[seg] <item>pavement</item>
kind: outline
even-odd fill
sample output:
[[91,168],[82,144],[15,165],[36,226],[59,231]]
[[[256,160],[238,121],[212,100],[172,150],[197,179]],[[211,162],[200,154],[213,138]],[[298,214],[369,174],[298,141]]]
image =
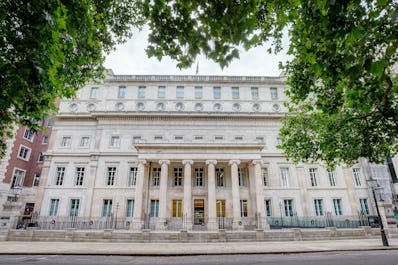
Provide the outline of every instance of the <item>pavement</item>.
[[280,254],[299,253],[349,251],[390,250],[398,251],[398,239],[389,239],[390,246],[383,247],[381,239],[356,239],[354,240],[303,241],[265,242],[230,242],[208,243],[132,243],[78,242],[37,242],[5,241],[0,242],[0,255],[101,255],[117,255],[140,256],[162,256],[197,255],[241,254]]

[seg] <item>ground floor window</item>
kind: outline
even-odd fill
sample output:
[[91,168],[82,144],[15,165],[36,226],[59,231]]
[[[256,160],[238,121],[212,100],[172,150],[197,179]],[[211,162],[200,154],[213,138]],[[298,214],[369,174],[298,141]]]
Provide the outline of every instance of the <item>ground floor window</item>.
[[78,216],[79,209],[80,203],[80,199],[71,199],[69,215],[72,216]]
[[240,200],[240,207],[241,217],[247,217],[248,215],[248,213],[247,200]]
[[104,217],[108,217],[112,215],[112,199],[105,199],[103,200],[102,215]]
[[314,200],[314,204],[315,212],[316,216],[323,216],[323,203],[322,199],[316,199]]
[[335,215],[342,215],[342,212],[341,199],[333,199],[333,202]]
[[182,217],[182,200],[173,200],[173,209],[172,216],[175,217]]
[[284,208],[285,216],[293,216],[294,212],[293,214],[293,200],[291,199],[285,199],[284,202]]
[[267,199],[269,200],[265,200],[265,212],[266,216],[271,216],[271,200]]
[[362,213],[368,215],[369,213],[368,203],[366,198],[362,198],[361,200],[360,198],[360,204]]
[[130,199],[127,200],[126,209],[126,217],[133,217],[134,204],[134,200]]
[[159,211],[159,200],[151,200],[150,215],[152,217],[158,217]]
[[59,203],[59,199],[51,199],[50,201],[49,216],[57,216]]
[[225,217],[225,200],[217,200],[216,203],[216,216],[219,217]]

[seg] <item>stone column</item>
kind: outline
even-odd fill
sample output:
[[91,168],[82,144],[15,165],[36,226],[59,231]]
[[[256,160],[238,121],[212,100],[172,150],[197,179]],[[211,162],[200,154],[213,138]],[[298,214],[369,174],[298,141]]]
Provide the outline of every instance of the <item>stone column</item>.
[[165,224],[167,212],[167,194],[168,174],[168,166],[171,162],[168,160],[159,160],[159,164],[161,165],[160,184],[159,195],[159,216],[158,229],[165,229]]
[[258,228],[263,229],[269,229],[269,227],[266,221],[265,217],[266,217],[264,205],[263,188],[263,183],[261,173],[261,169],[262,161],[260,160],[253,160],[252,163],[254,166],[254,176],[256,204],[256,212],[258,220]]
[[184,190],[183,211],[183,216],[185,219],[186,229],[191,231],[192,227],[192,184],[191,167],[192,163],[193,165],[193,160],[183,160],[182,162],[184,166]]
[[216,202],[215,175],[215,166],[218,162],[215,160],[206,160],[206,164],[208,165],[208,216],[207,214],[208,218],[207,226],[208,230],[214,230],[218,229],[216,218]]
[[133,217],[133,224],[132,229],[139,230],[142,228],[143,221],[142,218],[143,193],[144,186],[145,170],[145,166],[147,162],[146,160],[138,160],[138,167],[136,183],[135,194],[134,208]]
[[340,167],[336,167],[336,173],[339,174],[343,175],[344,180],[347,188],[347,192],[352,214],[350,215],[357,216],[360,212],[359,202],[356,197],[356,191],[352,174],[352,169],[347,167],[342,168],[344,167],[338,166]]
[[240,208],[240,198],[239,185],[238,170],[238,166],[241,162],[238,160],[230,160],[229,163],[231,167],[231,173],[232,191],[232,195],[233,215],[233,224],[232,222],[233,229],[240,230],[238,229],[243,229],[243,226],[241,221]]

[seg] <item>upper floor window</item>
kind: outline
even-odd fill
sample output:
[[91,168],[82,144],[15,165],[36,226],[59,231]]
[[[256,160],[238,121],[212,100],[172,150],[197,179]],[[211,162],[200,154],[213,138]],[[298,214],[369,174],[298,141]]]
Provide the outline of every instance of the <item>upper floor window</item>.
[[71,137],[67,136],[66,136],[62,138],[61,145],[63,147],[70,147],[71,145]]
[[361,186],[361,177],[360,168],[353,168],[352,171],[353,173],[355,186]]
[[238,171],[239,186],[244,187],[248,186],[247,185],[247,183],[246,170],[242,168],[239,168]]
[[276,87],[271,87],[270,90],[271,99],[278,99],[278,92]]
[[65,174],[65,167],[58,167],[56,168],[55,181],[55,185],[63,185],[63,182]]
[[176,97],[179,98],[183,98],[184,96],[184,87],[182,86],[177,86],[176,89]]
[[199,187],[205,186],[204,185],[204,172],[203,168],[195,168],[194,182],[194,186]]
[[259,97],[259,92],[258,87],[251,87],[251,95],[253,99],[255,99]]
[[110,142],[110,146],[112,147],[116,147],[116,148],[120,147],[120,137],[118,136],[112,136]]
[[182,136],[175,136],[175,140],[180,141],[184,139],[184,137]]
[[80,147],[89,147],[90,142],[90,138],[88,137],[82,137],[80,143]]
[[336,186],[336,181],[335,172],[332,170],[329,169],[327,170],[329,182],[330,186]]
[[108,167],[107,169],[106,182],[106,186],[111,186],[115,185],[116,169],[116,167]]
[[204,139],[203,136],[194,136],[194,140],[203,140]]
[[126,94],[126,87],[124,86],[119,86],[118,91],[118,97],[121,98],[125,98]]
[[145,95],[146,87],[144,86],[139,86],[138,89],[138,97],[145,97]]
[[166,94],[166,87],[164,86],[159,86],[158,89],[158,98],[165,98]]
[[43,153],[41,152],[39,153],[38,162],[43,162],[45,159],[45,157]]
[[17,187],[21,187],[23,183],[23,180],[25,175],[25,171],[20,170],[15,168],[14,171],[11,183],[11,188]]
[[224,168],[217,168],[215,169],[216,181],[216,186],[219,187],[224,187],[225,185],[225,179],[224,172]]
[[25,160],[29,160],[31,152],[31,149],[26,147],[22,145],[21,145],[19,149],[18,156],[18,158]]
[[235,136],[235,140],[238,141],[239,141],[243,140],[243,136]]
[[217,140],[222,140],[225,138],[222,136],[215,136],[214,139]]
[[239,87],[232,87],[232,98],[235,99],[239,99]]
[[75,178],[75,186],[82,186],[84,181],[85,175],[85,168],[83,167],[76,167]]
[[24,136],[23,136],[26,140],[33,141],[34,133],[34,131],[30,129],[26,128],[24,134]]
[[276,145],[279,146],[280,146],[284,143],[283,142],[282,138],[278,137],[277,137],[276,141]]
[[136,184],[137,172],[138,174],[138,168],[136,167],[131,167],[130,169],[128,182],[128,186],[135,186]]
[[152,168],[152,186],[157,187],[160,185],[160,180],[161,168]]
[[90,98],[97,98],[98,96],[98,89],[99,91],[98,87],[92,87],[90,93]]
[[288,187],[289,185],[289,177],[290,179],[289,172],[289,168],[285,167],[281,167],[280,169],[281,173],[281,185],[284,187]]
[[182,184],[183,173],[183,169],[181,168],[175,168],[173,169],[174,179],[174,186],[181,186]]
[[39,186],[40,180],[40,175],[38,174],[36,174],[34,175],[33,186]]
[[49,136],[48,135],[44,135],[43,137],[42,144],[48,144],[49,140]]
[[263,184],[265,186],[270,186],[270,182],[269,177],[268,168],[262,168],[262,172]]
[[216,99],[220,99],[221,97],[221,87],[213,87],[213,98]]
[[141,141],[141,136],[133,136],[132,142],[133,144],[138,143]]
[[202,87],[198,86],[196,87],[195,88],[195,98],[202,98],[203,96],[203,91]]
[[317,168],[310,168],[309,171],[311,186],[318,186],[318,172]]

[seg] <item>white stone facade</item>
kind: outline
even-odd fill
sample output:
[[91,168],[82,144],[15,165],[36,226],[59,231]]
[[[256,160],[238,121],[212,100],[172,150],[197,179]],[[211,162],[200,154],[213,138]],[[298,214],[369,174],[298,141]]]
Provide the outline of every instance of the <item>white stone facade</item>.
[[287,99],[284,93],[286,86],[284,77],[198,76],[174,76],[144,75],[120,76],[109,72],[106,79],[99,84],[89,84],[78,92],[77,99],[62,101],[54,126],[42,173],[42,180],[36,204],[40,216],[66,216],[75,215],[87,218],[98,218],[117,215],[131,221],[133,228],[141,229],[146,216],[152,216],[158,228],[183,217],[186,229],[205,224],[208,230],[217,229],[217,218],[226,218],[233,229],[241,229],[255,221],[257,225],[267,229],[266,216],[324,216],[328,214],[344,217],[357,216],[362,211],[373,215],[372,202],[363,169],[359,166],[351,168],[339,167],[330,174],[321,164],[294,165],[285,160],[278,147],[278,131],[281,125],[280,120],[287,112],[283,104]]

